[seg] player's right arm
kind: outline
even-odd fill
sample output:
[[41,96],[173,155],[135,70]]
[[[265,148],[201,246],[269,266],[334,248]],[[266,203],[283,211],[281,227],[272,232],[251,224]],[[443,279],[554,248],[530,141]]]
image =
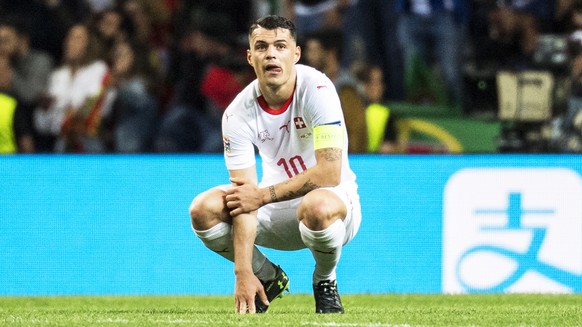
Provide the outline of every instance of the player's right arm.
[[[237,313],[255,313],[255,295],[259,294],[264,303],[268,305],[267,297],[261,284],[254,274],[252,268],[252,260],[254,245],[256,234],[257,220],[256,211],[239,214],[233,217],[234,270],[236,279],[235,288],[235,309]],[[253,184],[257,185],[257,175],[255,166],[238,170],[228,170],[231,178],[242,178],[249,181]],[[238,185],[233,183],[233,188],[228,190],[225,198],[227,207],[232,206],[232,203],[239,200],[237,189]]]

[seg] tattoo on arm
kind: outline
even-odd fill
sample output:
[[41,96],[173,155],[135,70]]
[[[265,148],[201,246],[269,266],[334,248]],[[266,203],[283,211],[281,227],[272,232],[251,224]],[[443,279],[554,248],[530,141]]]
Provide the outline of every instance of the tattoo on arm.
[[[278,198],[275,192],[274,186],[270,186],[269,189],[272,202],[284,201],[300,197],[305,195],[311,191],[320,188],[321,186],[314,183],[310,180],[307,180],[299,189],[290,191]],[[316,151],[321,151],[319,155],[325,160],[329,162],[337,161],[342,159],[342,150],[338,148],[323,148]],[[291,183],[291,178],[284,183],[287,184]],[[302,176],[305,172],[300,173]]]
[[278,202],[278,199],[275,191],[275,187],[273,186],[269,186],[269,191],[272,203],[273,202]]
[[332,161],[341,160],[341,157],[342,153],[341,149],[335,148],[325,148],[327,149],[322,149],[324,157],[326,161]]
[[295,191],[290,191],[284,196],[280,199],[281,201],[286,200],[288,200],[303,196],[309,192],[316,189],[321,187],[309,181],[307,181],[302,187]]

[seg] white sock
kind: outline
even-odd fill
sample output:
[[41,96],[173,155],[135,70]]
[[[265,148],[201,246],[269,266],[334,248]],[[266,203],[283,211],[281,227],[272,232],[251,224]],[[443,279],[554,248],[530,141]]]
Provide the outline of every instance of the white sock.
[[313,283],[316,284],[323,280],[336,280],[336,268],[340,258],[346,232],[344,224],[342,220],[338,219],[325,230],[317,231],[313,231],[308,228],[300,221],[299,227],[303,243],[311,250],[315,260],[315,269],[313,275]]
[[[199,237],[205,246],[214,252],[222,256],[232,262],[234,262],[234,249],[232,235],[232,225],[222,222],[207,230],[200,231],[198,230],[194,230],[195,234]],[[259,250],[255,245],[253,253],[252,267],[254,273],[259,272],[263,266],[270,262]],[[270,270],[266,268],[265,272],[270,272]]]

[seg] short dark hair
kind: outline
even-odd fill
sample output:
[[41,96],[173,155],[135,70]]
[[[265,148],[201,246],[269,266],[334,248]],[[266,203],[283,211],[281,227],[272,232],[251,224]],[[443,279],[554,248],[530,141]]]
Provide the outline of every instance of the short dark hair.
[[297,40],[297,34],[296,29],[294,23],[290,20],[284,17],[275,15],[268,15],[270,16],[265,16],[258,19],[250,26],[249,31],[249,37],[251,36],[252,32],[256,29],[260,27],[264,28],[268,30],[274,30],[280,28],[288,30],[294,40]]

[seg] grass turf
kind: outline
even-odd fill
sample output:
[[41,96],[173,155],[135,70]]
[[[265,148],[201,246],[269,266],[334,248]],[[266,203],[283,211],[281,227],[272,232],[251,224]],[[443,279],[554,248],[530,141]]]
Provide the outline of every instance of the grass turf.
[[346,311],[345,315],[315,315],[312,295],[292,294],[273,302],[268,312],[260,315],[239,315],[234,313],[233,296],[123,297],[0,297],[0,326],[286,326],[345,326],[349,327],[366,326],[380,327],[387,326],[582,326],[582,295],[557,295],[521,294],[485,295],[346,295],[342,297]]

